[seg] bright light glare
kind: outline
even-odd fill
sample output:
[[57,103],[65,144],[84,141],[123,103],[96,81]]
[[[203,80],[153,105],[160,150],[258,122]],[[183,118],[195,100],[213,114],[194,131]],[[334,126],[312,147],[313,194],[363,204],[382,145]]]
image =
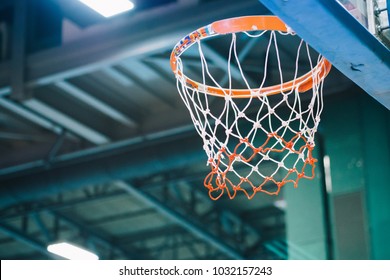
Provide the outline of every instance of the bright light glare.
[[325,177],[325,181],[326,189],[327,193],[331,193],[332,191],[332,183],[331,172],[330,161],[330,157],[327,155],[326,154],[323,158],[324,169]]
[[282,210],[285,210],[287,207],[287,202],[284,200],[277,200],[274,202],[274,206]]
[[91,8],[105,17],[110,17],[126,11],[128,11],[134,8],[134,4],[130,1],[126,0],[78,0]]
[[97,255],[84,249],[78,247],[73,245],[66,242],[62,242],[60,243],[52,244],[47,247],[47,250],[50,252],[71,260],[97,260],[99,259]]

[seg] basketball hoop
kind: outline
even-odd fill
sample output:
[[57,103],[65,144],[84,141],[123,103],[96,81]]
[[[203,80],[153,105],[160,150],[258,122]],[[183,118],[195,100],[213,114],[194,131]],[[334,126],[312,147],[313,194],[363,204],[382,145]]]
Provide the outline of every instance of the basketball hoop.
[[[318,53],[314,59],[310,47],[301,40],[297,40],[294,60],[295,69],[289,71],[291,77],[286,78],[287,74],[283,74],[279,49],[277,42],[280,37],[297,37],[293,31],[275,16],[247,16],[218,21],[201,28],[184,37],[173,49],[170,60],[172,70],[175,74],[179,93],[189,111],[197,131],[203,140],[203,147],[208,157],[207,162],[211,170],[203,182],[212,199],[219,199],[225,192],[232,200],[240,190],[250,199],[259,191],[273,196],[279,194],[282,187],[289,183],[296,187],[301,178],[314,179],[315,159],[312,154],[315,145],[314,137],[318,127],[323,106],[322,92],[324,79],[330,71],[331,64]],[[202,40],[228,34],[232,37],[226,58],[227,78],[221,78],[220,74],[210,70],[210,61],[206,60],[207,52],[203,50],[205,44]],[[237,36],[246,36],[247,40],[259,39],[268,41],[263,46],[263,65],[256,68],[258,73],[254,82],[253,75],[246,71],[244,63],[240,63],[240,51],[237,46]],[[201,69],[199,81],[184,73],[185,68],[182,57],[183,53],[197,43]],[[269,62],[275,60],[277,75],[271,75]],[[278,76],[278,82],[268,85],[274,80],[273,76]],[[235,85],[240,84],[240,88]]]

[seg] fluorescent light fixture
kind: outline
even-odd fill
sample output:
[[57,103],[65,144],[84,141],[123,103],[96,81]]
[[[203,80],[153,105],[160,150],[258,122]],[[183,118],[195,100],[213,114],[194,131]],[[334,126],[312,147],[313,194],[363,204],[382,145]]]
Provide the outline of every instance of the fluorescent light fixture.
[[67,259],[74,260],[98,260],[99,258],[96,254],[66,242],[62,242],[58,243],[52,244],[47,247],[47,250],[52,253],[56,254]]
[[134,8],[134,4],[131,1],[127,0],[78,0],[81,2],[107,18],[130,10]]

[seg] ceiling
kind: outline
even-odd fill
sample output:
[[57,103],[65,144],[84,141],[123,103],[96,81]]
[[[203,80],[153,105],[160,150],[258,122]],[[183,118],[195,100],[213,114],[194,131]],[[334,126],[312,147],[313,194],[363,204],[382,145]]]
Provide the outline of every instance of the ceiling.
[[[86,9],[78,1],[52,0],[21,5],[15,14],[12,0],[0,3],[0,24],[2,49],[0,67],[0,255],[1,259],[30,259],[57,258],[46,250],[46,245],[55,240],[70,240],[99,252],[100,257],[106,259],[287,259],[287,242],[285,236],[283,197],[264,197],[249,204],[243,199],[211,201],[201,185],[208,168],[200,139],[193,128],[190,117],[177,93],[176,82],[169,65],[170,52],[180,38],[199,27],[219,19],[250,14],[271,14],[256,0],[229,1],[168,0],[162,1],[134,1],[138,9],[111,19],[104,19]],[[355,86],[352,82],[335,69],[331,72],[326,84],[327,94],[331,95]],[[217,69],[221,58],[216,54],[210,61]],[[219,43],[209,43],[208,47],[215,53]],[[289,50],[286,42],[280,55],[287,56]],[[25,25],[18,23],[25,8]],[[250,49],[248,57],[256,54],[256,49]]]

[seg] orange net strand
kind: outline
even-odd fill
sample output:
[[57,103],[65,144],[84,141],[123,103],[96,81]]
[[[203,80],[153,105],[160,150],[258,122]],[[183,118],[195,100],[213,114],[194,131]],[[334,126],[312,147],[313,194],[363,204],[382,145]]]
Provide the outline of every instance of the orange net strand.
[[[260,146],[256,148],[245,138],[240,140],[240,143],[237,144],[232,154],[229,154],[225,148],[220,148],[217,159],[208,159],[212,170],[206,177],[204,181],[204,185],[209,191],[209,195],[212,200],[218,200],[225,192],[230,199],[234,199],[238,192],[242,192],[246,195],[248,199],[252,199],[256,193],[261,192],[270,195],[278,195],[282,187],[291,182],[297,189],[299,180],[303,178],[312,180],[315,176],[315,164],[318,160],[312,157],[312,153],[314,146],[306,141],[305,137],[298,133],[288,141],[285,140],[280,136],[275,133],[270,133],[264,143]],[[282,153],[287,150],[291,153],[302,155],[307,149],[307,156],[304,160],[303,166],[300,169],[294,168],[289,169],[285,177],[281,180],[277,180],[271,176],[267,176],[260,182],[255,183],[246,177],[240,177],[240,182],[235,185],[229,177],[229,173],[231,172],[233,163],[238,158],[243,162],[248,163],[259,153],[265,154],[271,152]],[[283,142],[283,147],[279,149],[266,147],[269,142],[273,137]],[[251,156],[247,158],[237,152],[243,144],[250,148],[253,152]],[[294,144],[299,137],[305,143],[298,150],[294,149]],[[275,191],[271,191],[264,188],[268,184],[273,184],[277,187]],[[222,159],[225,155],[229,161],[226,167],[221,167]],[[311,174],[309,175],[305,173],[305,169],[309,169]],[[247,184],[251,188],[243,188],[242,184]],[[295,178],[290,178],[294,176],[295,174]]]

